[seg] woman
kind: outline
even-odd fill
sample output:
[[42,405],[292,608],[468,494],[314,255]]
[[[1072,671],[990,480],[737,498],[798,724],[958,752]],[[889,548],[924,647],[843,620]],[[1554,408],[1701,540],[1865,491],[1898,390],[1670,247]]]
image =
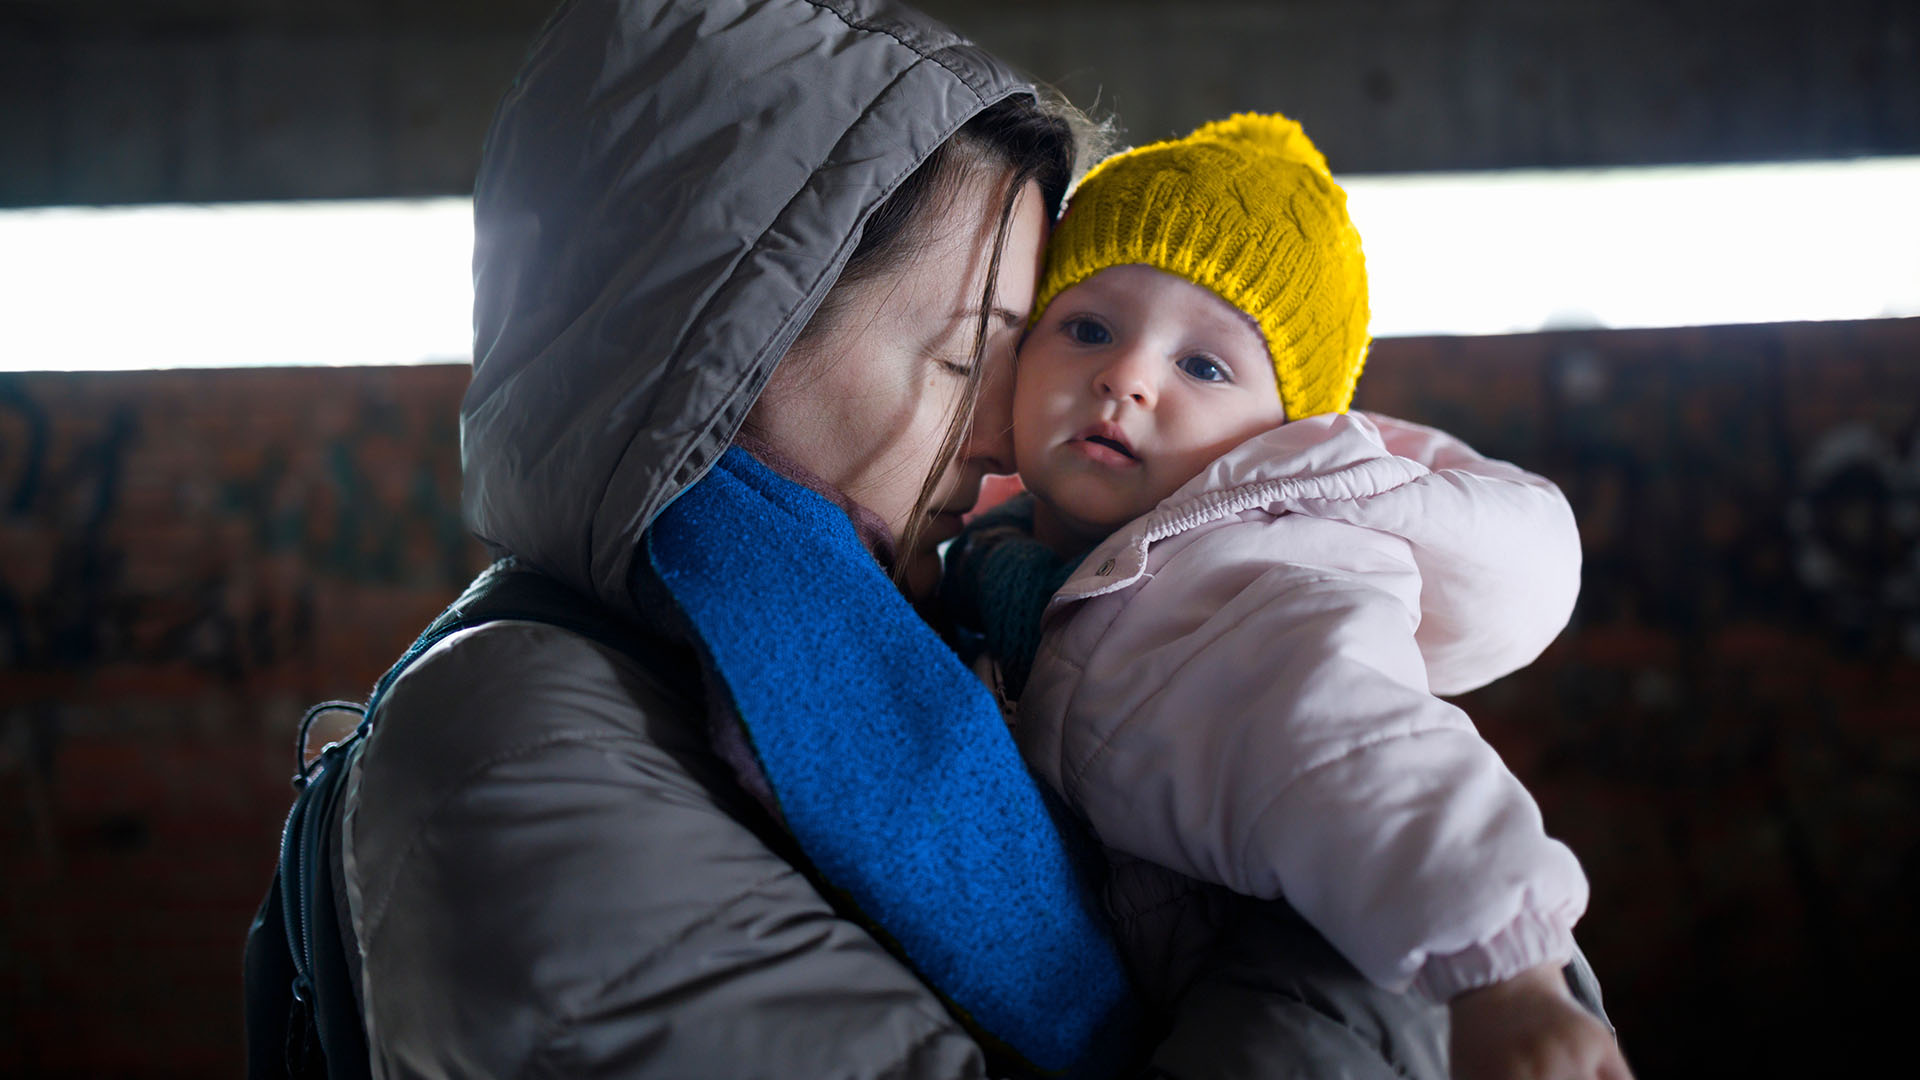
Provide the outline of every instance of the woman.
[[[340,856],[374,1075],[984,1075],[982,1037],[1004,1035],[969,1002],[966,965],[914,953],[915,941],[941,943],[886,883],[839,878],[773,755],[741,688],[716,666],[723,646],[703,630],[680,555],[743,554],[742,575],[794,552],[793,536],[711,532],[709,490],[740,480],[828,497],[866,545],[857,556],[910,616],[875,557],[912,593],[932,586],[936,544],[953,534],[986,473],[1010,471],[1001,379],[1028,310],[1045,230],[1070,178],[1073,133],[1004,68],[939,26],[887,3],[578,2],[562,7],[536,43],[492,127],[476,187],[475,372],[461,416],[467,520],[489,545],[665,643],[649,661],[552,626],[500,621],[449,638],[414,662],[383,696],[347,793]],[[818,659],[887,662],[896,651],[889,643],[818,644]],[[804,605],[761,630],[778,641],[814,640]],[[730,613],[764,617],[761,597],[732,600]],[[1082,933],[1089,971],[1113,973]],[[739,435],[756,460],[723,455]]]

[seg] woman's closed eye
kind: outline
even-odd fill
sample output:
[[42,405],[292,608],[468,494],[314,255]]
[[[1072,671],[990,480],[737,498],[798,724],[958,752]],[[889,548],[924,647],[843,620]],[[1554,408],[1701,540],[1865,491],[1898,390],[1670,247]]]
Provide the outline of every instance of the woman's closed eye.
[[1177,362],[1177,366],[1191,377],[1204,382],[1232,382],[1231,372],[1220,362],[1203,354],[1194,354],[1183,358]]

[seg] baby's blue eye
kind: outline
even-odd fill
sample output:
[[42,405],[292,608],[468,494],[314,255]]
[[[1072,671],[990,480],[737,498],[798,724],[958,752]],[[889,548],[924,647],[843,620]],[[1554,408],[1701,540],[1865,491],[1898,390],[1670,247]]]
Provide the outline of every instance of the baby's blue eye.
[[1177,366],[1196,379],[1206,382],[1219,382],[1230,381],[1230,376],[1226,369],[1209,357],[1197,354],[1180,359]]
[[1063,328],[1070,338],[1077,343],[1085,345],[1103,345],[1111,342],[1111,336],[1107,328],[1092,320],[1084,318],[1071,318],[1064,323]]

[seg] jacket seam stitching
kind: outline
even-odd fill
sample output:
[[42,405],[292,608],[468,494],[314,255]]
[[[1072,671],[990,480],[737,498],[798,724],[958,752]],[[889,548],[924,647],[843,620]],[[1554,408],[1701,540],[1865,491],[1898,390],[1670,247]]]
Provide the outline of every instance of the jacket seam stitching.
[[[1135,537],[1127,542],[1123,548],[1136,552],[1145,570],[1146,552],[1157,543],[1248,510],[1262,507],[1284,497],[1296,498],[1303,503],[1326,503],[1335,500],[1331,495],[1306,493],[1333,480],[1347,478],[1350,474],[1380,472],[1392,466],[1395,458],[1370,458],[1307,477],[1279,477],[1254,480],[1229,488],[1201,492],[1176,505],[1158,508],[1146,518]],[[1088,592],[1067,594],[1071,581],[1061,588],[1061,600],[1089,599],[1118,590],[1139,578],[1130,579],[1112,582]],[[1432,469],[1368,491],[1364,498],[1378,498],[1420,481],[1433,473]],[[1077,571],[1073,578],[1082,579],[1083,575]],[[1274,516],[1285,516],[1285,510]]]
[[971,91],[977,100],[985,101],[986,96],[980,87],[975,85],[974,80],[951,64],[886,27],[865,22],[855,22],[844,13],[819,0],[808,0],[812,7],[832,14],[850,29],[885,36],[926,61],[934,63],[950,73]]
[[[1394,457],[1366,459],[1308,477],[1277,477],[1251,481],[1233,488],[1203,492],[1156,515],[1159,520],[1143,529],[1143,535],[1152,543],[1213,520],[1268,503],[1285,496],[1297,497],[1307,501],[1326,501],[1330,496],[1307,494],[1311,490],[1359,474],[1384,472],[1393,467]],[[1376,497],[1418,481],[1430,473],[1400,478],[1396,483],[1384,484],[1366,493],[1365,497]]]

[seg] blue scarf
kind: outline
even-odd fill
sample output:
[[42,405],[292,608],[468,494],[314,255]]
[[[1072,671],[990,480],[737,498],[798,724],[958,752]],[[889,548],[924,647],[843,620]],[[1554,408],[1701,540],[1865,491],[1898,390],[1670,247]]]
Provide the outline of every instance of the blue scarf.
[[1014,1067],[1051,1074],[1098,1075],[1125,1058],[1133,1007],[1121,960],[1040,789],[1023,764],[991,695],[916,613],[864,547],[844,511],[823,496],[781,476],[734,447],[650,526],[646,554],[744,728],[782,816],[820,881],[924,979],[991,1052],[1012,1053]]

